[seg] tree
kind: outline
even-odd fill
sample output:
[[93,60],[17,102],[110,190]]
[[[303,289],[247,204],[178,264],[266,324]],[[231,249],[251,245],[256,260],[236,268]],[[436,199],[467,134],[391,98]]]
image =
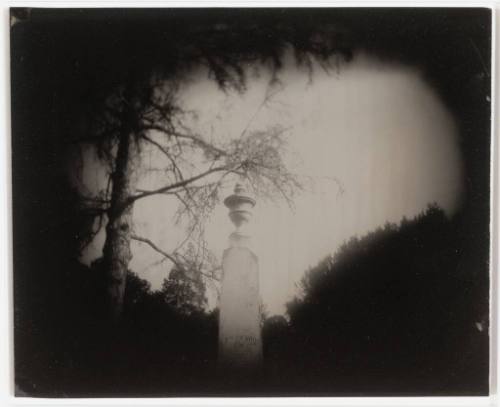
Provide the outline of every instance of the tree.
[[[284,163],[282,156],[285,130],[279,126],[254,132],[247,125],[238,137],[228,141],[213,141],[191,131],[186,123],[191,112],[179,105],[177,98],[183,71],[193,66],[206,66],[209,73],[223,91],[229,88],[244,92],[246,84],[245,65],[270,62],[272,74],[270,89],[278,80],[276,74],[279,70],[284,51],[290,47],[294,50],[297,63],[306,65],[311,75],[311,58],[315,56],[327,66],[330,56],[340,50],[334,46],[332,26],[295,30],[279,26],[273,29],[273,41],[259,41],[252,47],[248,42],[249,29],[256,29],[253,25],[238,27],[227,24],[210,23],[199,30],[187,30],[180,43],[167,43],[168,59],[159,61],[144,59],[139,69],[131,70],[106,84],[107,91],[100,93],[87,119],[90,124],[86,136],[75,141],[94,145],[109,169],[107,187],[97,195],[85,197],[84,209],[99,219],[97,226],[84,240],[88,243],[105,223],[106,238],[103,250],[103,261],[107,276],[109,311],[112,318],[118,320],[122,311],[128,265],[131,259],[130,242],[134,239],[146,244],[169,259],[178,270],[185,269],[197,270],[209,278],[216,278],[215,267],[205,271],[207,252],[202,250],[201,258],[189,258],[179,250],[168,254],[146,237],[133,235],[132,207],[138,200],[164,193],[179,200],[180,215],[189,217],[190,226],[187,239],[195,235],[202,240],[202,221],[219,200],[220,187],[228,175],[237,176],[246,181],[257,195],[279,196],[289,201],[300,184]],[[164,185],[152,190],[138,190],[134,178],[140,163],[140,151],[146,145],[155,146],[166,158]],[[270,91],[263,100],[263,106],[273,95]]]
[[188,314],[195,309],[200,309],[206,304],[205,287],[199,273],[193,273],[195,278],[191,278],[186,275],[185,271],[174,268],[171,271],[168,278],[164,280],[161,291],[164,296],[166,302],[174,308],[179,310],[182,313]]
[[[209,278],[216,278],[214,264],[210,271],[203,271],[208,255],[207,250],[166,253],[148,239],[134,234],[132,222],[132,209],[135,201],[159,194],[169,195],[178,199],[180,205],[179,216],[187,216],[190,225],[186,241],[195,236],[202,238],[202,222],[219,200],[219,191],[227,176],[234,175],[246,180],[257,194],[272,196],[278,193],[288,200],[300,185],[292,173],[287,169],[281,156],[284,143],[284,130],[278,127],[259,132],[243,131],[239,138],[219,143],[206,141],[202,135],[191,133],[181,120],[185,112],[175,105],[173,96],[165,91],[161,83],[156,83],[135,93],[125,88],[107,102],[96,137],[101,144],[101,155],[107,162],[110,169],[107,189],[95,197],[88,197],[89,208],[101,218],[97,230],[103,225],[103,216],[107,218],[105,242],[103,252],[104,269],[108,272],[108,292],[111,314],[118,319],[122,308],[126,271],[131,258],[130,245],[131,238],[147,244],[170,260],[178,270],[197,270]],[[153,190],[138,190],[134,182],[142,144],[150,144],[159,150],[166,159],[164,170],[165,185]]]

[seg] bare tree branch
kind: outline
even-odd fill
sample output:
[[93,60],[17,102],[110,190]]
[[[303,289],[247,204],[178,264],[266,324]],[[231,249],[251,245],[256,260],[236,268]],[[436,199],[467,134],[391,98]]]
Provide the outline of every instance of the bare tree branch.
[[[168,253],[160,248],[154,243],[149,239],[135,235],[131,235],[131,239],[144,243],[150,246],[154,250],[172,262],[177,268],[184,270],[185,266],[173,255]],[[218,279],[213,273],[219,268],[215,268],[208,273],[201,271],[199,268],[196,272],[210,279],[218,281]],[[194,278],[190,280],[195,281]],[[189,276],[186,276],[189,280]]]
[[147,244],[153,249],[168,259],[175,265],[179,267],[181,267],[181,265],[174,256],[171,255],[161,249],[155,244],[150,240],[146,238],[140,237],[136,235],[131,235],[131,239],[142,242]]
[[155,190],[146,191],[134,196],[130,197],[127,204],[130,204],[138,200],[152,195],[165,193],[174,189],[183,187],[189,184],[205,177],[213,173],[227,170],[227,166],[222,166],[213,168],[187,179],[171,184]]
[[161,132],[168,136],[173,137],[177,139],[185,139],[189,140],[203,148],[204,150],[209,151],[219,156],[226,156],[227,152],[205,141],[199,136],[182,133],[176,131],[168,128],[162,125],[156,123],[152,123],[143,125],[143,130],[153,130]]
[[263,100],[259,105],[256,110],[247,123],[240,134],[240,137],[243,137],[247,132],[250,127],[259,114],[263,107],[267,105],[270,100],[278,93],[278,90],[273,93],[269,92],[270,88],[268,87],[266,90],[266,92]]
[[176,179],[183,180],[184,178],[182,172],[179,167],[171,153],[169,152],[167,148],[166,148],[156,141],[144,134],[140,134],[142,138],[156,147],[167,157],[170,162],[172,166],[174,176]]

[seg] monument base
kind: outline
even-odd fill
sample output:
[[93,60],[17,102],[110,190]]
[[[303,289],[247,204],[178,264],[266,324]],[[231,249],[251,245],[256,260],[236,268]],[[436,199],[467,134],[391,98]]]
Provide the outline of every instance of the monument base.
[[261,317],[260,310],[258,258],[249,248],[234,245],[225,251],[223,257],[223,270],[222,289],[220,302],[219,331],[219,349],[218,360],[220,368],[226,371],[250,373],[259,369],[262,363]]

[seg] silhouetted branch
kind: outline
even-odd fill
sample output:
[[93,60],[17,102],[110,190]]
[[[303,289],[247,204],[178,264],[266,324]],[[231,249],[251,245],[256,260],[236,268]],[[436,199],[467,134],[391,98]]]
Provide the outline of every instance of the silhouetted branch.
[[[149,239],[135,235],[131,235],[131,239],[144,243],[151,247],[154,250],[169,260],[177,267],[181,270],[185,270],[186,268],[184,264],[174,255],[168,253],[160,248],[153,242]],[[216,268],[207,273],[197,268],[196,272],[208,278],[218,281],[218,279],[213,273],[221,267]],[[185,261],[188,260],[184,255],[180,255]],[[190,279],[194,282],[196,280]],[[185,276],[188,278],[189,280],[189,276]],[[176,255],[179,256],[179,254]]]
[[274,94],[269,92],[269,86],[267,89],[263,100],[259,105],[256,110],[247,123],[240,134],[240,137],[243,137],[245,135],[252,124],[264,106],[266,106],[271,99],[279,92],[275,90]]
[[136,235],[131,235],[131,239],[142,242],[147,244],[153,249],[168,259],[175,265],[179,267],[181,267],[180,263],[179,263],[175,257],[169,254],[161,249],[155,244],[150,240],[146,238],[140,237]]
[[222,171],[227,170],[228,167],[223,166],[217,167],[206,171],[199,174],[188,179],[171,184],[155,190],[147,191],[141,193],[137,195],[133,196],[129,198],[128,203],[130,204],[140,199],[144,198],[148,196],[165,193],[174,189],[183,187],[189,184],[205,177],[213,173]]
[[205,150],[210,152],[215,153],[219,156],[226,156],[227,152],[203,140],[201,137],[193,135],[181,133],[169,128],[159,124],[148,124],[143,126],[143,130],[153,130],[161,132],[171,137],[178,139],[184,139],[189,140],[203,148]]

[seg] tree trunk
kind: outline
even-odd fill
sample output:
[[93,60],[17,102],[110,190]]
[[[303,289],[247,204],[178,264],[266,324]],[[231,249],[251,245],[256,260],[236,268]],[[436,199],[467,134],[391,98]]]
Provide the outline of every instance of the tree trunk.
[[104,269],[107,274],[106,278],[108,310],[110,318],[115,321],[119,320],[122,314],[128,265],[132,257],[130,246],[130,238],[132,223],[132,204],[129,204],[128,199],[131,195],[131,182],[133,167],[134,151],[132,151],[134,145],[133,134],[128,126],[124,123],[115,161],[115,167],[111,176],[112,182],[111,204],[108,213],[108,222],[106,228],[106,238],[103,250]]

